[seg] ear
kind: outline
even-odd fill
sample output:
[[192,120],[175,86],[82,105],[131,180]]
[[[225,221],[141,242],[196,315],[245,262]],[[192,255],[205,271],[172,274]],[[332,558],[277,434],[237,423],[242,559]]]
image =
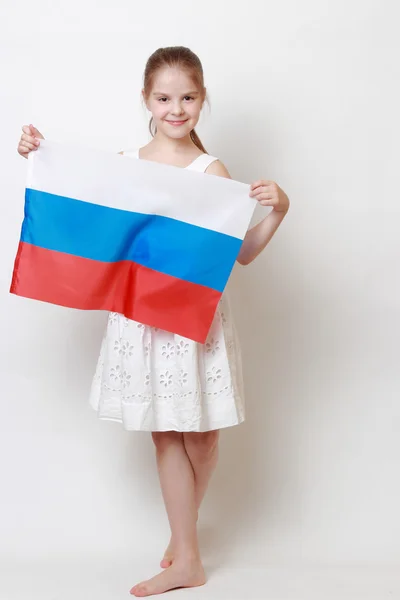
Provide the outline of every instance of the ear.
[[203,106],[203,105],[206,99],[207,89],[208,88],[204,87],[203,91],[202,104],[202,108]]
[[142,94],[143,101],[147,109],[148,110],[149,110],[148,103],[146,98],[144,89],[143,88],[141,92]]

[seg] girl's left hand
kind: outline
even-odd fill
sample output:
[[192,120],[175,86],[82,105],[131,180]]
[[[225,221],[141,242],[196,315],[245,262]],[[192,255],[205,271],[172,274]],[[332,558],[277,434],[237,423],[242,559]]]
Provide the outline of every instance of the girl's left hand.
[[255,197],[260,204],[264,206],[272,206],[274,211],[281,212],[287,212],[289,208],[290,202],[288,197],[284,191],[273,181],[269,180],[259,180],[252,183],[250,187],[250,197]]

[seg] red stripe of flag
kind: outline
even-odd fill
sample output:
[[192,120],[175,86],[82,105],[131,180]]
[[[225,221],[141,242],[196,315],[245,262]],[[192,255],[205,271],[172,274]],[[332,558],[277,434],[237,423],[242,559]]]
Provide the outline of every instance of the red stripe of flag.
[[[216,308],[222,294],[215,290],[161,273],[130,261],[123,261],[110,263],[97,261],[46,249],[28,243],[20,242],[18,249],[10,292],[22,296],[73,308],[89,310],[105,310],[120,313],[135,321],[152,323],[156,327],[204,343],[213,319]],[[87,294],[82,294],[82,290],[86,290]]]

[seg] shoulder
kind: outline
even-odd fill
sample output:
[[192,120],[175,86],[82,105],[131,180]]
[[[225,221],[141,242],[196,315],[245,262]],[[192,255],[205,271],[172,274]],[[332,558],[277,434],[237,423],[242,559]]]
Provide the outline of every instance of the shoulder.
[[228,178],[232,178],[231,177],[227,169],[223,163],[218,159],[214,161],[207,167],[207,168],[205,172],[208,174],[224,177]]

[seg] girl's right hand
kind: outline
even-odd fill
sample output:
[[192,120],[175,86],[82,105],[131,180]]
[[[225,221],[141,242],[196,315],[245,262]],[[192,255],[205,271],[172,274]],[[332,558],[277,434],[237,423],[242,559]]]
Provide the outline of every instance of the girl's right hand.
[[23,133],[21,136],[17,150],[19,154],[25,158],[28,158],[29,152],[38,148],[40,144],[39,139],[45,139],[43,135],[31,124],[29,125],[24,125],[22,128]]

